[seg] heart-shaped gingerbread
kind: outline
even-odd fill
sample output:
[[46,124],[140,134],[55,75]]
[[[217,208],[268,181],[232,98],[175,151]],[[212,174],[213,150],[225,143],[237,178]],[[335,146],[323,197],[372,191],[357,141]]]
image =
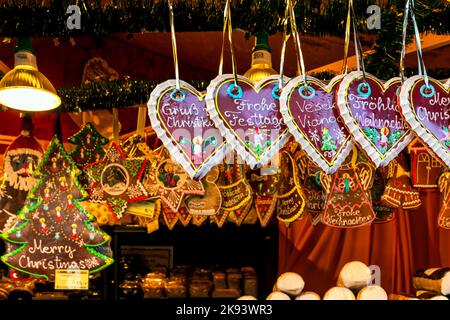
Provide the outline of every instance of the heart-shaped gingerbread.
[[284,121],[288,127],[290,132],[294,137],[313,162],[319,166],[325,173],[330,174],[335,172],[346,158],[352,148],[353,144],[349,134],[338,114],[337,108],[335,104],[336,100],[336,91],[343,76],[338,76],[332,79],[328,85],[324,85],[321,81],[313,77],[307,76],[307,86],[305,86],[303,76],[299,76],[291,80],[283,89],[280,99],[280,106]]
[[359,71],[355,71],[350,73],[343,78],[339,87],[337,101],[340,114],[346,127],[358,145],[367,155],[377,168],[385,166],[399,154],[410,142],[413,136],[408,125],[404,120],[400,112],[397,102],[397,98],[401,84],[401,78],[393,78],[384,83],[373,75],[366,73],[364,78],[363,73]]
[[406,121],[414,132],[435,154],[448,167],[450,167],[450,79],[444,84],[434,79],[429,78],[429,85],[427,87],[423,76],[413,76],[405,81],[401,89],[399,96],[401,111]]
[[234,85],[234,75],[227,74],[216,77],[207,88],[206,101],[207,109],[213,121],[230,146],[238,153],[251,168],[260,167],[270,161],[273,155],[286,143],[289,133],[283,121],[279,108],[279,76],[268,77],[255,84],[247,78],[239,76],[237,86]]
[[180,92],[176,88],[176,84],[175,80],[169,80],[155,87],[151,94],[148,104],[148,111],[152,126],[159,138],[175,160],[182,165],[191,178],[200,179],[213,167],[222,161],[226,151],[226,144],[219,131],[209,117],[205,107],[204,95],[200,93],[193,87],[184,81],[180,81]]

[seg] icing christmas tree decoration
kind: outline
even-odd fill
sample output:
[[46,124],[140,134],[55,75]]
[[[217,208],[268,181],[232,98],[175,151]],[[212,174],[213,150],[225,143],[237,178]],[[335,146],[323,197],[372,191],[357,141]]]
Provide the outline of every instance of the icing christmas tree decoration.
[[[234,75],[222,75],[215,78],[208,87],[206,97],[206,105],[209,113],[216,126],[227,141],[228,145],[238,153],[251,168],[260,167],[268,162],[286,142],[289,134],[281,116],[278,92],[279,76],[270,76],[255,84],[251,81],[241,76],[237,76],[237,84],[234,83],[235,79]],[[289,80],[284,78],[285,83]]]
[[105,153],[103,146],[107,144],[110,140],[103,136],[96,130],[93,124],[89,122],[83,126],[79,132],[69,138],[68,137],[68,142],[76,145],[75,149],[70,152],[70,155],[79,168],[82,168],[89,164],[96,162],[100,160],[104,157]]
[[141,182],[146,166],[146,160],[132,158],[128,159],[118,144],[113,141],[103,159],[85,167],[86,172],[89,176],[92,182],[92,188],[89,190],[91,201],[95,202],[106,203],[111,211],[114,213],[117,219],[121,218],[127,207],[127,203],[143,200],[147,199],[147,193]]
[[408,151],[410,155],[411,159],[411,178],[413,187],[418,188],[438,188],[438,180],[440,176],[444,171],[445,166],[442,165],[442,164],[433,154],[418,138],[415,138],[412,143],[408,146]]
[[149,163],[149,169],[145,177],[144,185],[150,198],[160,198],[163,202],[172,212],[176,213],[179,209],[186,195],[204,195],[205,191],[202,183],[191,178],[181,166],[169,158],[165,151],[159,150],[155,152],[151,151],[147,146],[141,146],[141,150],[146,150]]
[[304,211],[306,200],[301,188],[297,166],[291,154],[284,149],[281,153],[280,168],[280,181],[278,185],[277,206],[276,213],[277,211],[277,219],[287,224],[289,224],[300,218]]
[[38,164],[41,160],[43,151],[40,144],[33,134],[33,124],[29,116],[22,117],[22,129],[21,133],[7,148],[4,155],[3,170],[3,175],[0,180],[0,232],[8,229],[12,227],[17,218],[17,213],[24,204],[27,194],[37,184],[38,180],[33,174]]
[[344,77],[339,87],[337,101],[340,113],[345,125],[360,148],[364,151],[377,167],[381,166],[385,166],[401,152],[410,142],[412,138],[412,134],[407,124],[402,117],[397,104],[397,97],[401,83],[401,78],[393,78],[384,83],[370,74],[359,71],[355,71],[350,73]]
[[[20,210],[17,223],[9,230],[2,233],[1,237],[7,242],[7,253],[0,259],[12,269],[38,277],[42,277],[50,280],[54,279],[56,269],[77,269],[88,270],[92,273],[99,271],[113,263],[112,254],[109,246],[110,238],[107,234],[103,233],[94,222],[93,216],[86,212],[79,203],[88,196],[77,180],[80,171],[72,160],[66,153],[58,139],[54,136],[50,145],[37,169],[36,177],[40,179],[38,183],[27,196],[27,200],[24,207]],[[46,189],[50,189],[51,200],[47,202],[48,210],[43,210]],[[68,207],[68,195],[72,196],[72,205]],[[61,180],[65,182],[65,188],[60,188]]]
[[368,189],[372,182],[372,179],[375,168],[365,159],[358,160],[358,153],[355,146],[352,152],[341,167],[332,175],[327,175],[322,172],[320,174],[320,181],[327,193],[327,200],[322,218],[322,222],[330,226],[349,228],[362,226],[371,223],[376,217],[371,205]]
[[437,80],[427,77],[428,83],[427,86],[424,76],[414,76],[406,80],[401,88],[399,98],[401,111],[406,121],[417,136],[447,167],[450,167],[450,136],[449,132],[450,120],[450,79],[444,84]]
[[446,229],[450,229],[450,196],[449,198],[450,190],[450,172],[445,172],[440,176],[439,181],[439,189],[442,194],[443,199],[440,211],[438,217],[438,225],[442,228]]
[[[176,80],[169,80],[155,87],[148,103],[149,116],[154,130],[174,159],[181,164],[190,177],[198,179],[203,177],[211,168],[222,161],[226,151],[226,144],[220,133],[207,113],[203,94],[199,93],[196,89],[187,83],[180,80],[180,90],[176,91]],[[177,92],[181,96],[176,98]]]
[[353,144],[349,134],[344,125],[342,120],[339,116],[336,104],[336,92],[343,76],[338,76],[334,78],[326,85],[319,80],[313,77],[307,76],[307,84],[305,87],[304,76],[299,76],[290,81],[283,90],[280,99],[280,109],[284,120],[290,132],[301,146],[313,162],[328,174],[335,172],[345,159],[351,150]]
[[389,164],[389,179],[386,185],[385,190],[381,198],[383,203],[393,208],[415,209],[421,206],[420,193],[411,186],[410,177],[410,173],[408,170],[408,165],[404,155],[400,154],[396,159]]

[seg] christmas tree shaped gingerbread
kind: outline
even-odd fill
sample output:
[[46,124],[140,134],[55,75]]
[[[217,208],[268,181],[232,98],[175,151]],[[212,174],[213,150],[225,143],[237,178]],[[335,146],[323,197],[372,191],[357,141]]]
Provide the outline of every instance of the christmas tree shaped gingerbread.
[[83,168],[87,165],[95,162],[100,160],[104,157],[105,153],[103,146],[107,144],[109,140],[98,132],[92,123],[88,122],[81,130],[74,135],[69,138],[68,141],[69,142],[76,145],[76,148],[70,152],[70,155],[79,168]]
[[111,239],[107,234],[103,233],[93,221],[93,217],[82,208],[79,203],[87,197],[87,193],[80,185],[77,176],[81,173],[63,148],[57,137],[53,137],[49,147],[37,169],[36,175],[40,180],[28,195],[24,207],[20,210],[17,223],[10,229],[1,234],[7,245],[6,254],[1,257],[2,261],[11,268],[38,277],[42,277],[54,281],[55,269],[76,269],[87,270],[91,273],[99,271],[113,263],[112,254],[109,244]]

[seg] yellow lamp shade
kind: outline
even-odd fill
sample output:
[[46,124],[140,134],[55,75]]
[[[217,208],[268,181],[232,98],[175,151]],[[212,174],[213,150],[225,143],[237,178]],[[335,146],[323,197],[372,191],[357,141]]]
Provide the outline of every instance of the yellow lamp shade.
[[41,111],[50,110],[56,108],[61,104],[61,100],[58,96],[55,89],[49,80],[33,66],[25,65],[17,65],[0,80],[0,104],[10,108],[25,111]]

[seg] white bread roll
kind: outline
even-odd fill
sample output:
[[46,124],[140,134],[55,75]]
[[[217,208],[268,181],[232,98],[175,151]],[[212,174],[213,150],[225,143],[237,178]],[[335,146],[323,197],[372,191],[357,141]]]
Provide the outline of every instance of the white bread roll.
[[266,299],[267,300],[291,300],[291,299],[288,295],[284,293],[279,291],[275,291],[270,294],[269,295]]
[[237,299],[238,300],[256,300],[258,299],[252,296],[248,296],[248,295],[246,296],[242,296]]
[[323,300],[356,300],[355,296],[351,290],[347,288],[343,287],[334,287],[330,289],[325,293]]
[[371,278],[371,271],[368,266],[363,263],[359,261],[353,261],[345,264],[341,270],[339,276],[337,286],[355,290],[359,290],[369,285]]
[[275,290],[273,291],[280,291],[291,296],[295,297],[300,295],[304,287],[305,283],[303,279],[299,274],[292,272],[287,272],[285,273],[284,273],[279,276],[275,285]]
[[321,300],[321,296],[316,293],[311,291],[305,291],[295,298],[295,300]]
[[388,296],[386,292],[382,287],[375,285],[370,285],[360,290],[357,296],[357,300],[388,300]]

